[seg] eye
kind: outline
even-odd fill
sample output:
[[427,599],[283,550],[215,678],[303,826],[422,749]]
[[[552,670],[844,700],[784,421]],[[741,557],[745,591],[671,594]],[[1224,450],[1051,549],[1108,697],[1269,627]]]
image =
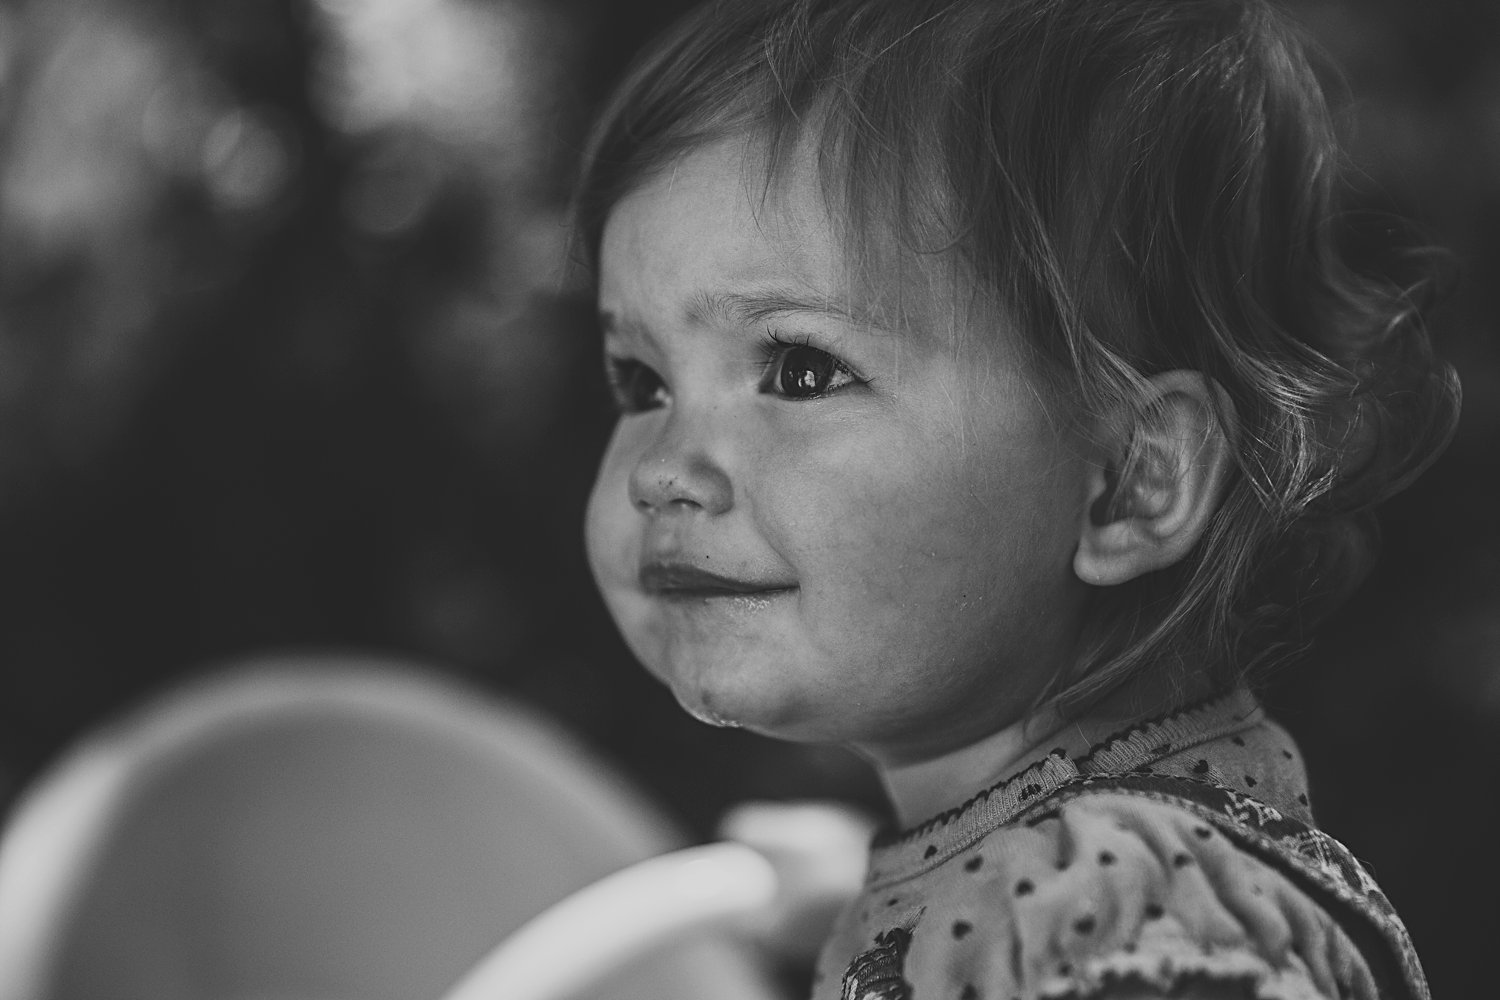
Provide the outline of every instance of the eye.
[[854,385],[862,384],[862,380],[842,361],[830,354],[804,343],[787,342],[772,335],[765,390],[789,399],[808,399],[822,397]]
[[606,357],[606,377],[616,406],[623,415],[630,415],[666,406],[670,401],[670,394],[663,380],[652,368],[634,359],[617,357]]

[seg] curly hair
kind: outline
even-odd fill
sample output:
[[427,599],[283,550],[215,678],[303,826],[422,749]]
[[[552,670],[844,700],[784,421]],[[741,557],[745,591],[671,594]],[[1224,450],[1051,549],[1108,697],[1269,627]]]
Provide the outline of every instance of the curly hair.
[[1435,359],[1421,316],[1433,289],[1430,264],[1413,250],[1400,268],[1356,268],[1340,204],[1344,169],[1310,49],[1274,7],[1258,0],[725,0],[695,10],[636,63],[595,128],[574,201],[580,246],[593,265],[609,211],[621,198],[688,152],[733,135],[763,138],[768,188],[788,168],[796,145],[812,142],[823,188],[853,254],[876,252],[892,235],[906,254],[945,263],[955,280],[1015,316],[1040,373],[1080,413],[1098,415],[1147,408],[1146,379],[1171,369],[1195,369],[1217,382],[1232,408],[1234,473],[1207,530],[1188,557],[1173,567],[1094,592],[1081,660],[1044,691],[1039,702],[1074,711],[1142,669],[1197,670],[1224,688],[1304,645],[1311,626],[1341,601],[1366,573],[1379,540],[1372,508],[1406,485],[1442,451],[1457,420],[1459,389],[1451,368]]

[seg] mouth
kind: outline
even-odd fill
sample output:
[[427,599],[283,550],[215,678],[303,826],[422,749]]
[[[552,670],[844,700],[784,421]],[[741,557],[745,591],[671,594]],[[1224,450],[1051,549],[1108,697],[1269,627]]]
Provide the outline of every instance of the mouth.
[[798,588],[795,584],[778,581],[757,581],[722,576],[684,563],[650,562],[641,567],[638,577],[642,590],[649,594],[670,599],[685,600],[748,597],[766,598],[793,592]]

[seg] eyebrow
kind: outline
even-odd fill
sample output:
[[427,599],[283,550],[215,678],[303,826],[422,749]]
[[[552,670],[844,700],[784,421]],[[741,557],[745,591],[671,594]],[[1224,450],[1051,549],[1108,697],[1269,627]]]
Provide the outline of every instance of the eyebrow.
[[858,316],[851,310],[829,300],[800,297],[794,294],[778,291],[747,293],[718,291],[696,293],[689,302],[686,317],[690,323],[699,324],[714,320],[745,325],[753,325],[788,314],[805,313],[827,316],[848,324],[863,326],[871,325],[869,319]]
[[[866,330],[881,331],[885,329],[875,318],[824,298],[807,297],[780,290],[750,293],[721,291],[699,291],[690,298],[684,316],[688,324],[703,325],[714,322],[748,326],[754,326],[772,319],[793,314],[809,314],[829,317],[839,322]],[[601,332],[606,336],[619,332],[627,335],[640,332],[640,324],[630,316],[622,316],[610,311],[601,311],[598,316]]]

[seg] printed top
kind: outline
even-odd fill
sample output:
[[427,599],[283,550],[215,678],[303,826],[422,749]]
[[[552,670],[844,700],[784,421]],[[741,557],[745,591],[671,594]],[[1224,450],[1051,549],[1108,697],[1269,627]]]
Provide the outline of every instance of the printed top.
[[814,983],[814,1000],[1013,1000],[1107,997],[1196,987],[1203,995],[1255,997],[1259,1000],[1428,1000],[1426,983],[1405,930],[1374,882],[1347,850],[1312,825],[1305,776],[1295,744],[1243,690],[1159,719],[1143,722],[1072,760],[1059,750],[966,803],[913,829],[876,839],[864,892],[844,914],[823,952]]

